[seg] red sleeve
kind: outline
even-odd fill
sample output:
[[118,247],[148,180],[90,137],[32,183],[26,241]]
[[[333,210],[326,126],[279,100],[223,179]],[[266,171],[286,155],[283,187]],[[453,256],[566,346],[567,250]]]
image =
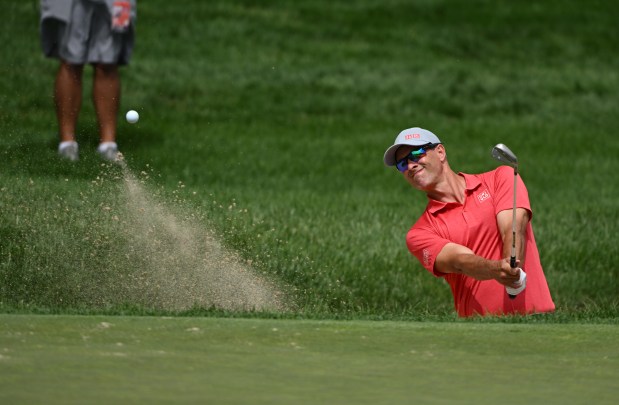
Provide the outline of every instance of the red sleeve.
[[[433,270],[436,258],[445,245],[451,241],[442,237],[436,232],[432,228],[429,224],[424,224],[423,216],[409,231],[407,235],[407,246],[410,252],[417,258],[424,268],[437,277],[444,277],[445,273]],[[428,215],[426,212],[424,215]]]
[[[506,210],[511,210],[513,206],[514,173],[513,168],[506,166],[501,166],[495,170],[494,187],[495,210],[495,214],[497,214],[501,211]],[[517,207],[526,209],[532,218],[532,212],[526,187],[519,174],[517,178],[516,195],[516,203]]]

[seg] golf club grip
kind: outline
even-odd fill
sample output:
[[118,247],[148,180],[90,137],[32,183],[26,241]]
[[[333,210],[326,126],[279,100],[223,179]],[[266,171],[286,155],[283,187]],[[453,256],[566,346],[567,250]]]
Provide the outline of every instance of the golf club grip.
[[[510,267],[512,268],[516,268],[516,259],[515,255],[512,255],[510,258]],[[516,295],[510,294],[508,292],[508,297],[511,299],[515,299],[516,297]]]
[[[510,267],[512,268],[516,268],[516,258],[515,256],[511,256],[510,261]],[[510,294],[508,292],[508,297],[511,299],[515,299],[516,297],[516,295]]]
[[512,299],[516,298],[516,296],[520,294],[525,290],[527,281],[527,274],[520,267],[519,272],[519,280],[518,284],[519,284],[517,288],[505,287],[507,293],[510,299]]

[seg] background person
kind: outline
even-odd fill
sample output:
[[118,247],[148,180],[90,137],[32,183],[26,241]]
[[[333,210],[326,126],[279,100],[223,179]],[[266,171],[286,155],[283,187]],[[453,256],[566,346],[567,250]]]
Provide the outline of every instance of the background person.
[[115,160],[118,153],[118,147],[116,142],[117,130],[117,118],[120,100],[121,86],[118,66],[128,64],[133,49],[136,12],[136,0],[41,0],[41,16],[40,27],[42,48],[45,56],[60,59],[60,65],[56,76],[54,88],[54,99],[60,139],[58,151],[61,156],[75,162],[79,157],[78,145],[76,139],[76,127],[82,100],[82,73],[85,64],[91,64],[94,70],[93,79],[93,100],[96,111],[100,141],[97,151],[104,159]]
[[504,287],[518,287],[520,269],[511,269],[509,262],[512,241],[513,169],[507,166],[501,166],[490,172],[478,174],[455,173],[449,166],[446,149],[437,136],[427,130],[415,127],[403,130],[384,154],[384,163],[388,166],[396,166],[409,184],[427,195],[428,203],[424,212],[408,232],[406,241],[409,250],[433,276],[444,278],[450,285],[458,315],[465,317],[477,314],[527,314],[553,311],[555,306],[552,300],[541,264],[531,224],[532,212],[524,183],[518,177],[517,210],[517,266],[525,270],[527,277],[526,288],[513,299],[509,298]]

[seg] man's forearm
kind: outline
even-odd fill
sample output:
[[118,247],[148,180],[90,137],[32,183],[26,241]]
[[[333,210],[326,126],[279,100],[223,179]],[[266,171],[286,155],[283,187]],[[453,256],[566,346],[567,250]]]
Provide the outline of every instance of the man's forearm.
[[461,254],[457,256],[453,265],[457,270],[458,272],[479,280],[483,280],[496,279],[502,268],[502,260],[489,260],[474,254]]
[[[516,211],[516,247],[515,256],[520,262],[520,266],[524,266],[525,262],[527,238],[527,229],[530,218],[529,212],[525,209],[519,207]],[[513,238],[512,217],[513,211],[509,210],[503,210],[497,216],[497,222],[503,243],[502,253],[504,258],[511,257],[512,255],[512,244]]]
[[435,269],[443,273],[451,273],[462,274],[478,280],[488,280],[493,279],[502,284],[510,286],[519,279],[519,271],[510,267],[509,259],[504,258],[500,260],[490,260],[474,254],[472,250],[464,246],[453,243],[448,243],[443,248],[437,257],[435,264]]
[[[520,262],[520,267],[524,267],[526,251],[526,229],[516,229],[516,257]],[[513,234],[510,230],[510,232],[504,236],[503,253],[503,257],[511,257],[512,253],[512,248]]]

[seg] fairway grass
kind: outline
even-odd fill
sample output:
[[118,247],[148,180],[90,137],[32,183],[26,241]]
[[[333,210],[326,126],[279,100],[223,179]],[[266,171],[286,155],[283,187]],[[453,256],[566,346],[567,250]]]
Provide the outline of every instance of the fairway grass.
[[458,323],[278,320],[154,317],[0,315],[0,403],[38,403],[191,402],[224,404],[411,403],[503,403],[611,404],[619,392],[619,345],[616,325]]

